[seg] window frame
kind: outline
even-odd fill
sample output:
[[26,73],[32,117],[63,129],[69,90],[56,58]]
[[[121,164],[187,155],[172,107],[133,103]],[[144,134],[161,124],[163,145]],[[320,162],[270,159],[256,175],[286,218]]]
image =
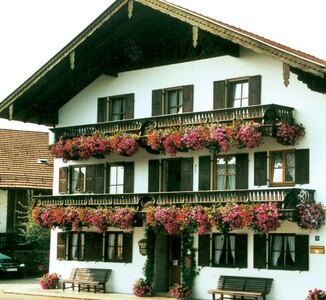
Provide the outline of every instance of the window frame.
[[[295,149],[288,149],[286,150],[282,150],[270,151],[269,154],[269,186],[294,186],[296,183],[296,153]],[[274,182],[274,178],[275,170],[274,166],[276,153],[277,154],[281,154],[282,156],[282,180],[277,182]],[[292,168],[293,170],[293,174],[294,180],[292,181],[286,181],[287,161],[286,157],[288,154],[292,154],[293,156],[294,167]]]
[[[86,188],[87,170],[87,165],[83,165],[85,164],[81,165],[74,165],[70,166],[70,175],[71,173],[70,183],[71,189],[70,189],[72,194],[79,194],[86,193]],[[83,190],[80,189],[78,190],[74,188],[74,182],[76,181],[76,182],[79,187],[81,184],[81,180],[83,183]],[[75,172],[73,171],[77,170],[78,168],[78,176],[77,180],[76,180],[74,180],[74,176]],[[82,179],[80,174],[83,174],[80,169],[84,169],[84,177]]]
[[[212,186],[214,190],[218,190],[218,178],[219,176],[223,176],[224,180],[224,187],[228,185],[231,176],[234,177],[234,187],[233,187],[229,189],[221,189],[224,190],[232,190],[236,188],[236,181],[237,177],[236,172],[236,168],[237,158],[235,154],[234,155],[230,154],[231,155],[221,155],[213,156],[213,165],[212,169],[213,171],[212,175],[213,179]],[[228,171],[226,169],[229,164],[225,163],[224,162],[224,171],[222,175],[218,175],[218,167],[217,165],[218,159],[224,159],[225,162],[229,162],[229,158],[231,159],[235,159],[235,161],[234,174],[230,175]]]
[[[233,108],[240,108],[249,106],[249,77],[245,78],[244,78],[229,80],[227,85],[228,85],[227,99],[228,107]],[[235,90],[239,85],[241,89],[240,97],[236,97],[235,94]],[[246,97],[244,97],[244,84],[248,85],[247,86],[246,93]],[[240,106],[235,106],[235,101],[239,101],[238,100],[240,101]],[[246,101],[246,105],[243,105],[243,101]]]
[[[269,263],[268,265],[269,269],[288,270],[295,270],[296,263],[295,259],[296,255],[295,242],[295,234],[291,234],[283,233],[281,234],[269,234],[268,237],[268,241],[269,245],[268,250]],[[275,253],[276,252],[280,252],[280,256],[277,258],[283,260],[282,265],[274,265],[273,262],[273,253]],[[277,237],[282,238],[281,249],[273,250],[275,244],[273,240]],[[289,240],[285,241],[286,238],[293,238],[293,243],[294,249],[292,250],[287,248],[291,246],[289,244]],[[292,258],[293,262],[292,266],[286,264],[287,257]],[[290,256],[291,252],[294,253],[294,260],[291,254]]]
[[[104,257],[104,261],[109,262],[123,262],[123,252],[124,248],[123,241],[123,232],[115,231],[105,232],[105,246]],[[115,257],[111,259],[107,256],[109,256],[109,249],[113,249],[113,257]],[[110,237],[113,236],[114,238],[114,243],[111,247],[110,245]],[[119,252],[121,253],[119,256]]]
[[[235,250],[235,241],[236,237],[235,234],[230,234],[224,235],[220,233],[213,233],[212,236],[212,267],[234,268],[236,267]],[[216,251],[221,250],[221,256],[224,256],[225,261],[228,261],[230,253],[232,256],[232,251],[234,254],[233,261],[232,263],[228,262],[224,263],[216,263]],[[222,249],[218,249],[218,248],[214,247],[216,246],[215,239],[219,239],[218,238],[222,241],[223,241]],[[230,240],[233,239],[233,246]]]

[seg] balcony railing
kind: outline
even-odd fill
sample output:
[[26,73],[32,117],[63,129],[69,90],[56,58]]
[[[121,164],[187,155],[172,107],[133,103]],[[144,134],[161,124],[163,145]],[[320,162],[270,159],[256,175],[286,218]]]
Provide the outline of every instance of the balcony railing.
[[128,132],[142,134],[143,127],[147,124],[152,124],[153,127],[158,129],[161,128],[186,125],[194,125],[217,122],[226,123],[238,118],[245,120],[253,120],[262,124],[267,112],[271,112],[267,115],[271,116],[270,122],[266,125],[263,126],[263,135],[271,135],[273,124],[276,118],[293,118],[293,108],[274,104],[269,104],[267,105],[258,105],[245,107],[235,108],[220,109],[208,111],[186,113],[157,116],[147,118],[143,118],[106,122],[76,126],[63,127],[52,129],[56,141],[61,137],[65,138],[92,134],[96,131],[103,134],[109,134],[117,132]]
[[[251,202],[249,203],[274,202],[279,203],[279,208],[292,209],[299,201],[299,194],[302,189],[293,188],[288,189],[267,189],[245,190],[213,191],[178,192],[143,193],[123,194],[77,194],[53,196],[44,195],[34,197],[39,205],[43,206],[48,205],[63,206],[133,206],[141,208],[144,203],[150,202],[154,205],[159,205],[163,206],[174,205],[178,206],[185,205],[205,205],[224,204],[233,201],[240,203]],[[309,199],[314,199],[314,190],[304,190],[308,194]]]

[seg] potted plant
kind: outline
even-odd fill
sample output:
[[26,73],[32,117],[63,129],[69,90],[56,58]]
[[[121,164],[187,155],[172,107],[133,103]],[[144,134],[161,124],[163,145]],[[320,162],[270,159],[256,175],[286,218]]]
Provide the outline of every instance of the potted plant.
[[150,286],[143,278],[138,278],[134,283],[132,288],[133,292],[133,294],[139,297],[144,297],[153,295],[152,294],[152,290]]
[[181,300],[190,299],[191,295],[191,290],[188,286],[183,283],[179,284],[177,283],[175,284],[169,288],[169,290],[168,294],[172,297],[177,298],[175,299]]
[[307,295],[306,300],[326,300],[326,291],[319,289],[315,288],[314,290],[309,290],[308,293],[308,297]]
[[60,276],[56,273],[46,273],[41,277],[39,282],[41,286],[42,289],[54,289],[58,288]]
[[297,223],[300,228],[304,230],[317,230],[321,229],[321,227],[325,225],[325,218],[326,214],[325,212],[325,208],[322,203],[318,203],[311,201],[304,201],[298,205],[298,221]]

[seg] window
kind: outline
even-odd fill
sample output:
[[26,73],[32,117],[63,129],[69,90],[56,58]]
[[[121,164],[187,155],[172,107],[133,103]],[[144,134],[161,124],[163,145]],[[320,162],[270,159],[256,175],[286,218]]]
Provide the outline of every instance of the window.
[[172,159],[163,159],[162,161],[156,160],[149,160],[148,186],[148,192],[157,192],[162,191],[166,192],[171,191],[193,191],[193,158],[176,158]]
[[236,169],[236,157],[234,156],[226,156],[222,157],[217,157],[216,160],[216,189],[219,190],[230,190],[235,189]]
[[[106,261],[123,262],[127,263],[132,261],[132,234],[123,232],[107,232],[103,234],[95,232],[58,232],[57,255],[57,259],[61,260],[100,261]],[[103,247],[105,244],[105,250]]]
[[134,188],[134,162],[120,162],[122,163],[89,165],[64,167],[59,169],[59,193],[91,193],[98,194],[109,193],[113,194],[122,193],[132,193]]
[[223,80],[219,81],[215,81],[213,85],[214,93],[214,98],[213,109],[219,109],[233,107],[242,107],[252,105],[259,105],[261,101],[261,75],[256,75],[258,76],[253,76],[244,78]]
[[263,269],[267,268],[271,269],[290,270],[294,270],[307,271],[309,268],[309,235],[300,235],[288,233],[286,234],[278,234],[260,235],[254,234],[254,268]]
[[116,121],[119,120],[130,119],[134,117],[134,94],[123,94],[125,95],[120,95],[108,97],[98,98],[98,112],[97,121],[100,122]]
[[215,233],[213,234],[199,235],[198,239],[198,265],[201,266],[223,267],[234,268],[247,268],[248,243],[248,239],[246,234],[230,234],[224,235]]
[[152,93],[152,116],[167,114],[174,114],[188,112],[193,112],[193,85],[189,85],[187,86],[177,87],[173,88],[153,90]]
[[295,153],[292,149],[292,151],[288,151],[270,152],[270,175],[271,185],[288,184],[295,184]]
[[298,184],[304,184],[309,183],[309,149],[293,149],[291,150],[270,152],[269,156],[268,158],[267,152],[255,152],[254,157],[254,184],[259,186],[263,185],[267,185],[267,161],[269,157],[269,184],[272,186],[284,186]]
[[243,80],[245,81],[241,81],[231,82],[230,85],[229,102],[231,107],[244,107],[249,105],[249,96],[248,91],[249,93],[249,87],[248,80]]
[[237,154],[232,156],[228,155],[216,156],[205,156],[199,157],[199,190],[223,190],[244,189],[248,189],[248,154]]
[[81,166],[71,167],[71,189],[72,193],[81,193],[85,192],[86,184],[86,168],[85,166],[79,167]]

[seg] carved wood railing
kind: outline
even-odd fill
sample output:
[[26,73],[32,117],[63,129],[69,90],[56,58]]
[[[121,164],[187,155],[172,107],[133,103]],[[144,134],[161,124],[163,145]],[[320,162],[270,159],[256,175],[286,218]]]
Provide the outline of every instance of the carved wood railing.
[[90,135],[96,132],[104,134],[111,134],[117,132],[128,132],[140,134],[144,125],[151,123],[156,129],[184,125],[195,125],[218,122],[223,123],[230,122],[235,119],[238,118],[245,120],[253,120],[262,124],[267,111],[271,112],[272,119],[267,125],[265,124],[262,129],[264,135],[271,135],[272,132],[273,122],[277,118],[293,118],[293,108],[274,104],[269,104],[267,105],[259,105],[237,108],[220,109],[208,111],[186,113],[157,116],[143,118],[106,122],[76,126],[64,127],[56,128],[52,129],[56,141],[61,137],[65,138],[86,135]]
[[[299,201],[299,194],[302,189],[293,188],[288,189],[266,189],[244,190],[214,191],[175,192],[146,193],[114,194],[78,194],[51,196],[43,195],[34,197],[37,203],[42,206],[48,205],[61,206],[133,206],[141,208],[143,204],[149,201],[155,205],[165,206],[172,205],[180,206],[185,205],[205,205],[224,204],[233,201],[240,203],[251,202],[249,203],[272,202],[279,203],[279,208],[289,209],[294,208]],[[308,195],[309,199],[314,199],[314,190],[305,190],[306,195]]]

